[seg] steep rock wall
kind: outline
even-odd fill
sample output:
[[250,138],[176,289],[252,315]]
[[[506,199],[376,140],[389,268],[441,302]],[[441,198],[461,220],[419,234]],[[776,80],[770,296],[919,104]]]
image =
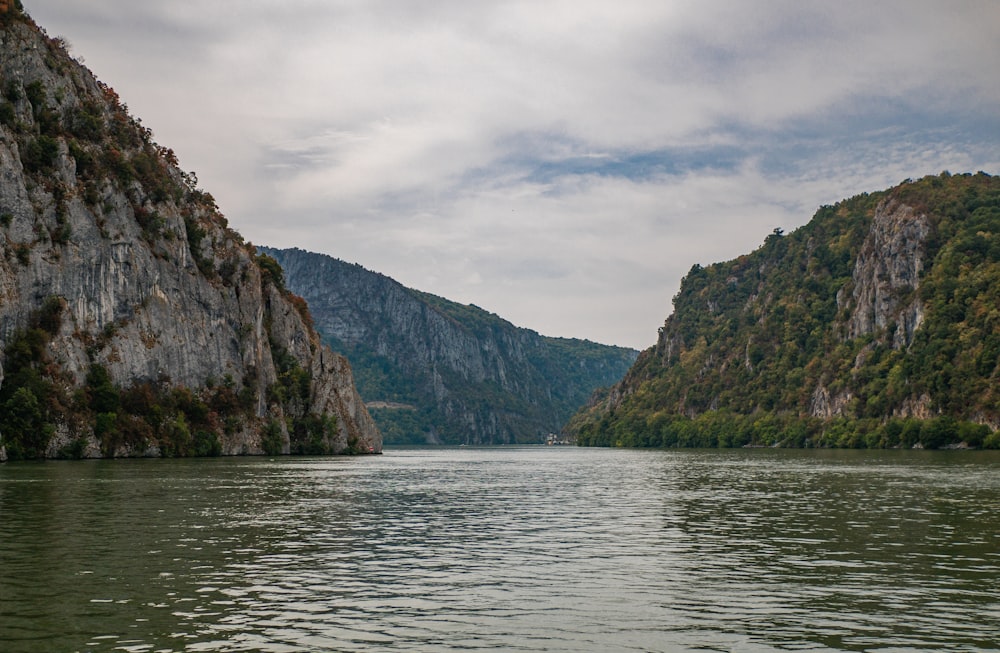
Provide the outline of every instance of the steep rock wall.
[[[47,395],[49,405],[37,416],[49,429],[44,453],[59,456],[72,442],[87,455],[144,455],[162,453],[168,421],[177,420],[181,431],[198,427],[219,440],[218,452],[232,454],[296,450],[296,438],[313,441],[313,450],[379,452],[382,438],[355,391],[349,364],[320,344],[304,305],[260,267],[255,249],[229,228],[210,195],[196,188],[193,177],[180,171],[171,151],[159,146],[113,94],[27,18],[19,16],[0,21],[0,118],[0,349],[7,374],[0,388],[12,408],[10,360],[18,360],[15,349],[34,338],[44,340],[18,368],[18,380],[39,379],[31,393]],[[167,417],[130,414],[119,404],[108,433],[132,433],[120,442],[100,436],[88,375],[102,369],[120,392],[141,387],[159,399],[177,396],[179,387],[194,393],[187,414],[172,399]],[[22,435],[13,432],[0,434],[9,444]],[[40,312],[47,314],[48,324],[38,324]],[[264,443],[265,427],[270,429],[271,441]]]
[[[892,333],[892,345],[898,349],[908,346],[923,319],[922,307],[916,293],[924,266],[924,243],[930,231],[930,223],[927,216],[900,202],[890,199],[877,206],[870,231],[858,255],[852,279],[853,287],[850,303],[852,310],[848,326],[848,338],[855,338],[880,332],[891,324],[897,324]],[[842,295],[838,296],[838,303],[847,304]]]
[[[857,255],[850,283],[846,284],[837,295],[838,308],[848,310],[850,314],[846,324],[846,338],[850,340],[875,335],[896,350],[903,350],[912,343],[914,335],[924,319],[924,310],[918,294],[921,274],[924,268],[925,242],[931,230],[930,221],[926,215],[893,198],[887,198],[876,207],[868,234]],[[849,416],[853,408],[851,402],[855,393],[848,387],[832,393],[822,380],[815,386],[809,411],[812,416],[824,419]],[[895,415],[901,417],[917,416],[923,418],[929,414],[927,395],[921,398],[912,398],[895,410]],[[854,369],[860,371],[866,359],[865,350],[855,358]]]

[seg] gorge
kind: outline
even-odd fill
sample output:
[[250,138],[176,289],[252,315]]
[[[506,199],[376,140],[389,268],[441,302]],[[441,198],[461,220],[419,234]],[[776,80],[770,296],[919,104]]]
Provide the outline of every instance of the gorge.
[[405,287],[388,277],[328,256],[295,249],[262,249],[283,266],[287,286],[307,300],[317,328],[331,347],[351,359],[359,388],[387,441],[396,444],[493,444],[540,443],[557,431],[595,389],[618,381],[636,358],[638,351],[573,339],[547,337],[515,325],[474,305],[464,305]]

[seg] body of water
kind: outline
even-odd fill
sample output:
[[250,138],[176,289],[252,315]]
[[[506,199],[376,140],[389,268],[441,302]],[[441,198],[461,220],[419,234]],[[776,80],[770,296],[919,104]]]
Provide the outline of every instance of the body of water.
[[993,452],[731,450],[727,451],[637,451],[554,447],[389,450],[375,457],[51,462],[0,466],[0,651],[449,651],[999,651],[1000,641],[1000,456]]

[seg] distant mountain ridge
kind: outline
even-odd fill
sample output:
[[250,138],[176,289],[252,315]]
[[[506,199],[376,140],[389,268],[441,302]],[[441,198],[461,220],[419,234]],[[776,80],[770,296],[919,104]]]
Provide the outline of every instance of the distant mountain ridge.
[[728,262],[693,267],[683,281],[655,346],[643,352],[624,379],[575,416],[566,427],[585,444],[633,446],[814,446],[885,447],[1000,446],[1000,310],[1000,179],[984,173],[956,175],[944,173],[822,207],[808,224],[787,235],[776,229],[756,251]]
[[548,433],[556,431],[596,388],[617,382],[636,358],[637,351],[578,340],[545,337],[514,325],[475,306],[467,306],[405,287],[388,277],[326,255],[291,249],[259,248],[282,265],[287,286],[308,301],[317,329],[332,348],[350,358],[358,387],[388,443],[502,444],[542,442]]

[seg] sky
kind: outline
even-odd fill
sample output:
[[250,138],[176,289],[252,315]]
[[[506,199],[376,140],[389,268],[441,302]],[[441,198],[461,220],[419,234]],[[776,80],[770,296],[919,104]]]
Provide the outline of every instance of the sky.
[[482,308],[544,335],[579,338],[642,349],[653,345],[684,275],[694,265],[728,260],[756,249],[775,228],[791,231],[807,222],[819,206],[930,174],[1000,170],[1000,3],[993,0],[920,1],[495,0],[24,0],[25,8],[50,36],[64,37],[73,55],[118,92],[124,102],[216,199],[232,226],[254,244],[322,252],[390,276],[407,286]]

